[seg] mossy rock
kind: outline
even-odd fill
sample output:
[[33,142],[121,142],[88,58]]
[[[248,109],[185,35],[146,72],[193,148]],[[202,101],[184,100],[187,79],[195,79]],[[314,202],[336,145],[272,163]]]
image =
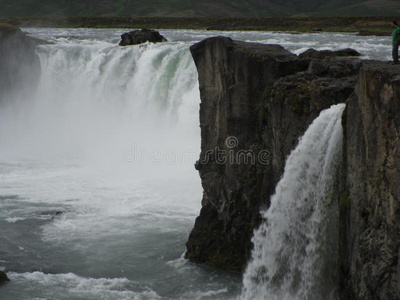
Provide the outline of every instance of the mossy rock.
[[0,32],[4,32],[11,33],[21,32],[21,29],[13,25],[5,23],[0,23]]
[[340,198],[340,202],[339,205],[341,210],[347,210],[351,208],[351,199],[350,199],[348,194],[346,190],[345,192],[343,192]]
[[224,253],[220,253],[218,252],[213,254],[210,258],[208,262],[208,265],[219,268],[223,268],[233,272],[239,272],[242,270],[243,266],[243,258],[241,254],[237,252],[233,252],[228,254]]

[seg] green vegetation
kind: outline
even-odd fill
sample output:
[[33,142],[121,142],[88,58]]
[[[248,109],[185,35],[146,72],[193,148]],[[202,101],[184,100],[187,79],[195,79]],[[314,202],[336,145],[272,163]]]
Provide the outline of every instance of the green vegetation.
[[346,191],[342,193],[339,204],[341,210],[347,210],[351,208],[351,201],[347,192],[348,191]]
[[0,0],[0,17],[28,17],[61,16],[120,16],[143,17],[262,17],[285,16],[390,16],[400,14],[400,2],[393,0],[384,1],[378,0],[277,0],[221,0],[217,1],[203,0],[102,0]]
[[[44,27],[67,28],[132,28],[175,29],[196,29],[219,30],[243,30],[268,31],[311,32],[357,32],[361,31],[374,34],[390,34],[391,31],[390,24],[394,17],[298,17],[245,18],[217,17],[206,18],[202,17],[191,18],[187,17],[123,17],[80,16],[76,17],[18,17],[0,18],[0,23],[7,23],[22,27]],[[129,0],[120,0],[119,3],[123,3]]]
[[0,23],[0,32],[14,32],[19,31],[21,30],[17,27],[10,24],[4,23]]

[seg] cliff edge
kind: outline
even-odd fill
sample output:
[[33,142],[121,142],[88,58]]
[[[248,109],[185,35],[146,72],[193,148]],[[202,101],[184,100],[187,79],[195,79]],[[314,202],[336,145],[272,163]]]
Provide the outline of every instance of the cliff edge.
[[344,133],[342,166],[338,180],[339,188],[337,192],[339,221],[338,228],[339,235],[338,255],[340,298],[361,300],[400,299],[400,204],[400,66],[383,62],[363,60],[309,51],[302,55],[296,56],[278,45],[265,45],[237,42],[225,37],[208,38],[193,46],[191,50],[198,70],[201,96],[200,121],[202,142],[200,159],[196,165],[201,177],[204,192],[201,212],[189,237],[186,256],[190,260],[236,271],[243,271],[250,256],[252,232],[260,224],[260,209],[268,207],[270,198],[282,174],[286,158],[310,124],[323,110],[337,103],[347,103],[343,118],[343,129]]
[[341,192],[340,209],[340,223],[341,251],[339,257],[342,271],[341,288],[346,294],[345,299],[400,299],[400,266],[399,262],[400,238],[400,128],[400,66],[392,66],[382,62],[365,62],[360,71],[354,95],[349,99],[344,117],[345,146],[343,164],[343,187]]
[[199,171],[204,191],[201,212],[189,237],[187,244],[186,258],[195,261],[235,271],[243,271],[250,256],[253,231],[260,223],[260,208],[269,206],[269,200],[282,174],[286,158],[310,124],[318,116],[320,111],[340,102],[345,102],[353,92],[357,74],[361,64],[358,59],[332,57],[315,59],[300,58],[278,45],[268,45],[239,42],[224,37],[208,38],[190,48],[199,74],[201,101],[200,115],[201,137],[201,155],[196,167]]

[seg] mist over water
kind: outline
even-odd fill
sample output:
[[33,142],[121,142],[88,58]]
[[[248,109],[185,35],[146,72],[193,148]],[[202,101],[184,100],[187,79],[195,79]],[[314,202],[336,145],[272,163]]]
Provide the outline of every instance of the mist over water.
[[128,47],[117,47],[121,30],[109,29],[26,29],[29,33],[54,43],[37,47],[42,70],[37,90],[27,90],[28,83],[20,82],[18,90],[0,101],[0,269],[8,270],[12,283],[1,288],[1,298],[14,300],[35,299],[234,299],[240,295],[241,276],[189,263],[181,257],[185,250],[185,243],[200,209],[202,190],[199,177],[193,166],[200,152],[199,106],[200,100],[196,70],[188,47],[205,37],[224,34],[239,40],[281,44],[296,54],[310,47],[321,49],[355,48],[370,58],[390,57],[390,50],[386,54],[386,38],[368,38],[342,34],[292,35],[279,33],[182,31],[161,31],[170,42]]
[[[198,150],[198,133],[197,119],[199,96],[196,72],[192,60],[185,44],[146,45],[139,47],[115,47],[100,42],[87,44],[82,42],[77,44],[63,44],[38,48],[42,66],[42,74],[38,89],[30,99],[25,99],[10,108],[2,119],[6,126],[2,126],[2,138],[8,139],[2,146],[2,152],[48,158],[74,158],[86,160],[96,159],[103,162],[110,159],[122,161],[121,150],[128,149],[133,145],[147,145],[149,149],[169,144],[173,145],[178,140],[186,140],[187,145]],[[192,144],[184,138],[191,137]]]

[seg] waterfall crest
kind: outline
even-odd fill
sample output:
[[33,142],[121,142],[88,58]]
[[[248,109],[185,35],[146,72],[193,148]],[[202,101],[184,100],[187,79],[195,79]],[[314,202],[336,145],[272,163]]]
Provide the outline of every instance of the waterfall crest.
[[255,231],[253,239],[254,249],[243,280],[244,285],[241,300],[259,299],[280,300],[297,299],[327,299],[334,298],[337,276],[336,272],[337,250],[337,227],[338,212],[335,195],[335,180],[340,162],[342,145],[342,134],[341,117],[345,104],[339,104],[323,111],[320,115],[310,126],[299,142],[298,146],[290,155],[287,160],[283,176],[278,184],[269,209],[262,212],[263,224]]
[[0,153],[17,156],[59,160],[65,158],[76,158],[84,162],[103,163],[127,165],[123,160],[123,154],[139,144],[142,151],[186,149],[195,149],[197,154],[199,130],[197,117],[200,98],[196,70],[186,42],[175,43],[147,44],[131,47],[120,47],[108,42],[101,41],[57,38],[55,44],[39,46],[37,49],[40,59],[42,73],[36,90],[30,92],[28,98],[22,99],[18,95],[13,99],[5,99],[8,105],[2,107],[0,114]]

